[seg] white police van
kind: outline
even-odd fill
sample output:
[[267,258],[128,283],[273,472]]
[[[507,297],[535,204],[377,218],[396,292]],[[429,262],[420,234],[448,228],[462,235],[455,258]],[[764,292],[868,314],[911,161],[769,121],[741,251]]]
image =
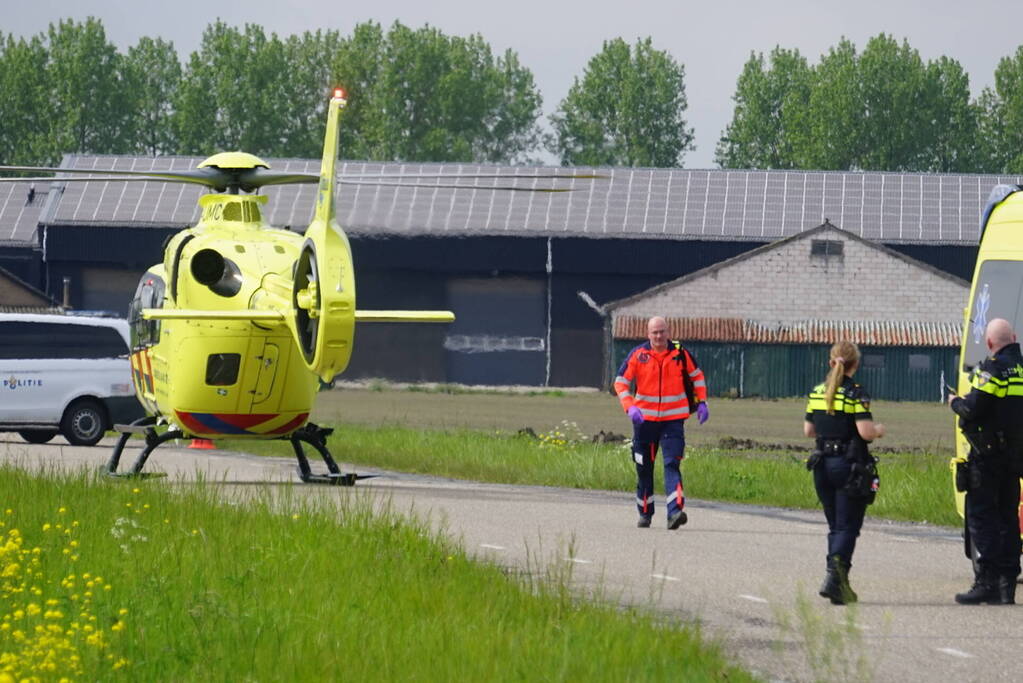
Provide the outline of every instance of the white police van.
[[46,443],[60,432],[72,445],[95,445],[115,423],[127,423],[143,415],[143,410],[134,394],[129,357],[129,334],[127,322],[121,319],[48,314],[0,313],[0,431],[16,432],[29,443]]

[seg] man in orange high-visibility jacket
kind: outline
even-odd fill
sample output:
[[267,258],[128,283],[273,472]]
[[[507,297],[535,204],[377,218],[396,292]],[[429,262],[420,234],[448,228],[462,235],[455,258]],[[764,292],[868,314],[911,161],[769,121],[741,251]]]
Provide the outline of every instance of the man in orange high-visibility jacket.
[[[668,529],[673,530],[687,522],[680,465],[684,455],[684,422],[694,411],[701,425],[709,418],[705,378],[692,356],[677,342],[669,341],[666,320],[662,317],[652,317],[648,323],[648,341],[631,350],[620,367],[613,385],[623,408],[633,422],[632,450],[637,472],[637,487],[636,502],[639,513],[638,528],[648,528],[654,513],[653,490],[654,465],[659,443],[663,454]],[[686,387],[689,382],[694,396],[689,396]]]

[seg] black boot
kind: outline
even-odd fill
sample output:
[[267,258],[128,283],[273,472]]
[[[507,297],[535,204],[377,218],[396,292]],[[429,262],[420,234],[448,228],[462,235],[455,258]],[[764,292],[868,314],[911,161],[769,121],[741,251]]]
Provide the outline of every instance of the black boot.
[[829,557],[829,565],[826,571],[826,575],[819,591],[819,595],[825,598],[829,598],[840,595],[839,582],[837,573]]
[[858,597],[849,584],[848,575],[851,565],[836,554],[828,557],[828,571],[825,581],[820,590],[819,595],[829,598],[832,604],[843,605],[857,602]]
[[[976,573],[974,584],[969,591],[955,595],[955,601],[960,604],[968,605],[989,604],[1002,604],[1002,597],[999,587],[999,579],[988,572],[981,570]],[[1014,584],[1011,588],[1014,597]]]
[[1000,604],[1007,605],[1016,604],[1014,600],[1017,582],[1015,576],[1003,576],[998,577],[998,588]]

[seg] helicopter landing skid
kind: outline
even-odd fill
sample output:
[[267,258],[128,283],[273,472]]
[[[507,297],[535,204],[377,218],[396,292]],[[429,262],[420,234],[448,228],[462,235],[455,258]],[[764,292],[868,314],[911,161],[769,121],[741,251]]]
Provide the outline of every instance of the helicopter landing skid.
[[[287,438],[293,447],[298,462],[300,479],[305,483],[322,483],[341,486],[353,486],[357,480],[371,477],[374,475],[358,475],[354,473],[342,473],[326,447],[326,437],[333,432],[333,428],[324,428],[312,423],[308,423]],[[309,462],[303,450],[302,441],[314,447],[322,458],[328,470],[327,474],[319,474],[313,473]]]
[[[150,454],[160,445],[171,440],[184,438],[184,434],[177,430],[169,430],[161,434],[157,433],[155,428],[156,418],[152,416],[146,416],[127,425],[114,425],[120,435],[104,471],[109,476],[123,478],[141,479],[163,477],[167,477],[166,473],[143,473],[142,469]],[[117,470],[122,452],[128,440],[133,433],[143,433],[145,438],[146,446],[137,458],[130,471],[118,473]]]

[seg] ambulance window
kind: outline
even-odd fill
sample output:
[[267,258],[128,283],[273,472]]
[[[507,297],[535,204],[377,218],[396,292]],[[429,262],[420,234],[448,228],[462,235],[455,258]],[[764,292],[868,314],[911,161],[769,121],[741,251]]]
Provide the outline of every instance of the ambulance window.
[[240,365],[240,354],[234,353],[224,353],[222,354],[210,354],[208,358],[206,372],[206,384],[213,386],[224,386],[236,384]]
[[1006,318],[1018,331],[1023,321],[1021,290],[1023,286],[1023,261],[1012,261],[990,260],[982,263],[976,280],[966,328],[963,332],[964,340],[962,359],[964,371],[969,371],[989,354],[984,336],[987,323],[996,318]]

